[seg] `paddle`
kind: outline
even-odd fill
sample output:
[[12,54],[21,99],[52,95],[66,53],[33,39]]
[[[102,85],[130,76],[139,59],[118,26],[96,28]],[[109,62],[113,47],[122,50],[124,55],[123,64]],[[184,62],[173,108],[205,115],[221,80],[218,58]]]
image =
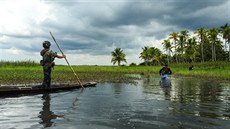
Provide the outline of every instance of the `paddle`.
[[[81,82],[76,73],[68,61],[66,57],[65,58],[65,59],[68,65],[74,74],[77,79],[77,80],[81,86],[83,88],[84,88]],[[51,32],[50,33],[50,34],[57,46],[62,54],[64,55],[64,54],[62,50],[57,42]]]

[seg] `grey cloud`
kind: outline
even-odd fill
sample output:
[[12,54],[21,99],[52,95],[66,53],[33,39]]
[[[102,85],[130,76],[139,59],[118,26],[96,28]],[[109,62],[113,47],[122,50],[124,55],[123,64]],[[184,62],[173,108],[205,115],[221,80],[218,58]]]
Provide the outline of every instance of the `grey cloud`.
[[173,0],[175,1],[170,1],[168,4],[168,6],[172,6],[174,10],[178,10],[183,12],[184,13],[188,13],[192,12],[196,10],[199,10],[204,8],[217,6],[223,4],[224,4],[229,0],[220,0],[222,1],[216,0]]
[[[195,30],[201,27],[209,28],[212,27],[219,27],[227,22],[229,22],[230,16],[229,14],[222,10],[226,10],[227,6],[222,6],[228,4],[230,7],[230,4],[228,0],[219,1],[213,0],[204,0],[196,1],[184,0],[180,0],[178,1],[170,1],[167,5],[171,7],[171,11],[166,14],[168,16],[164,19],[158,19],[160,20],[165,24],[171,24],[183,29]],[[218,14],[219,16],[221,12],[223,16],[220,20],[218,17]],[[226,8],[221,8],[221,7],[225,7]]]
[[163,7],[163,3],[158,3],[155,1],[150,1],[152,2],[146,1],[142,1],[140,2],[128,2],[124,4],[120,9],[115,12],[115,17],[112,18],[114,19],[106,19],[102,18],[93,22],[92,25],[102,27],[115,27],[128,25],[145,26],[145,25],[151,23],[149,22],[156,19],[168,9],[161,8],[162,5]]
[[[50,40],[53,44],[53,40],[49,34],[50,30],[54,35],[56,39],[60,43],[64,50],[64,51],[84,54],[85,53],[93,55],[107,55],[111,53],[112,47],[119,47],[123,49],[130,49],[137,50],[144,47],[139,39],[147,40],[153,37],[158,40],[162,40],[173,31],[190,30],[195,30],[201,27],[209,28],[210,27],[219,27],[227,22],[229,23],[230,16],[227,11],[230,3],[230,0],[160,0],[147,0],[137,1],[125,0],[113,1],[99,0],[97,3],[90,0],[86,1],[77,1],[73,0],[66,2],[58,0],[51,1],[49,0],[43,0],[44,3],[51,7],[49,14],[46,19],[35,26],[31,23],[31,27],[35,27],[41,31],[41,33],[33,33],[29,35],[7,34],[15,41],[9,41],[10,44],[20,49],[28,51],[40,51],[42,42],[45,40]],[[1,49],[8,49],[7,44],[1,43]],[[33,42],[33,47],[22,44],[26,42]],[[58,52],[58,49],[52,45],[52,49]],[[152,23],[158,23],[153,25]]]

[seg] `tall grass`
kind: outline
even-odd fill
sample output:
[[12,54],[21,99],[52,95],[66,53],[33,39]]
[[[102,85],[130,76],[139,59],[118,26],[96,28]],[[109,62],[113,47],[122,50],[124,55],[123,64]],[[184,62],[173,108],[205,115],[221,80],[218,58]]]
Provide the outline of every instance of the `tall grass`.
[[0,67],[10,67],[21,66],[28,67],[39,66],[39,62],[38,64],[37,62],[30,60],[26,61],[0,61]]
[[[202,63],[184,64],[174,64],[173,63],[172,68],[176,73],[177,75],[190,76],[192,76],[205,79],[212,79],[224,81],[230,81],[230,63],[228,62],[219,61],[217,62],[206,62]],[[188,68],[190,65],[194,65],[194,69],[190,71],[189,72]]]
[[[132,76],[127,76],[127,74],[140,74],[145,75],[148,77],[151,75],[158,75],[159,69],[163,66],[72,66],[82,82],[94,81],[105,82],[131,82],[136,78]],[[37,63],[33,61],[26,61],[8,62],[0,61],[0,84],[25,83],[38,82],[42,82],[43,76],[43,71],[41,66]],[[230,66],[228,62],[206,62],[204,63],[194,63],[194,69],[190,71],[188,70],[189,64],[173,64],[169,66],[173,72],[173,75],[178,76],[190,76],[207,79],[213,79],[230,81]],[[68,66],[55,66],[55,67],[52,73],[52,82],[62,82],[64,81],[77,82],[77,80],[72,72]]]

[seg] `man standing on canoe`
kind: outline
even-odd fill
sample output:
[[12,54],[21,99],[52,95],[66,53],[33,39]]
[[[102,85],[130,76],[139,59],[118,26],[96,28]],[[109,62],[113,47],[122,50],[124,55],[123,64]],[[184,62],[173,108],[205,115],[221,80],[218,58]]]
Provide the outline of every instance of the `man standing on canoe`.
[[43,44],[43,49],[44,47],[43,51],[42,49],[40,53],[42,57],[42,61],[41,59],[40,63],[43,67],[43,71],[44,75],[43,83],[42,84],[43,88],[50,88],[51,82],[51,68],[54,67],[55,63],[54,64],[54,60],[57,56],[57,58],[64,58],[67,56],[63,55],[65,54],[59,55],[55,52],[54,52],[51,50],[50,49],[51,43],[48,41],[44,41]]

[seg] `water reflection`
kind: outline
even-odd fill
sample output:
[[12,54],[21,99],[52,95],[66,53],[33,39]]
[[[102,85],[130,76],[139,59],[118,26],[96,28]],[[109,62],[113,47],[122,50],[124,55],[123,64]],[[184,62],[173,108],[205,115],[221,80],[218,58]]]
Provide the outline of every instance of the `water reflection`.
[[171,79],[169,78],[161,78],[160,82],[159,82],[161,87],[166,88],[171,86]]
[[171,96],[171,87],[170,86],[168,87],[161,87],[163,92],[164,92],[165,101],[166,100],[170,100]]
[[37,117],[41,118],[42,121],[39,123],[43,125],[43,127],[51,127],[53,124],[52,120],[57,118],[58,116],[59,115],[55,115],[54,112],[53,113],[50,109],[50,103],[51,99],[49,94],[47,93],[46,93],[42,95],[42,99],[43,103],[42,111],[38,113],[41,114]]
[[122,87],[119,85],[121,84],[115,83],[111,85],[113,85],[112,89],[113,87],[114,93],[115,94],[120,94],[122,91]]
[[166,100],[170,100],[171,96],[171,78],[163,79],[162,77],[159,83],[163,92],[164,92],[164,96]]
[[[171,77],[171,87],[162,87],[159,83],[161,77],[154,77],[150,78],[143,78],[137,80],[137,84],[105,83],[98,83],[96,88],[85,88],[84,91],[77,90],[58,93],[24,97],[5,99],[1,99],[0,104],[0,111],[1,115],[0,122],[1,128],[41,128],[60,129],[69,128],[86,129],[90,128],[107,129],[127,129],[141,128],[148,129],[156,129],[160,128],[171,129],[185,128],[198,129],[204,128],[205,129],[230,128],[229,119],[230,121],[230,84],[222,84],[215,82],[200,80],[196,78]],[[56,114],[64,114],[61,116]]]
[[[217,119],[230,119],[229,114],[229,108],[230,106],[227,106],[230,102],[223,98],[223,94],[227,96],[230,96],[225,94],[229,94],[230,93],[223,93],[226,87],[220,86],[220,83],[215,82],[213,81],[209,81],[201,80],[194,78],[173,78],[172,76],[170,86],[167,86],[163,85],[168,83],[166,82],[165,82],[159,78],[157,80],[156,78],[151,80],[145,80],[143,85],[144,87],[144,92],[153,95],[158,98],[162,96],[150,91],[155,91],[153,90],[159,91],[159,87],[161,87],[162,94],[161,92],[157,93],[163,95],[165,100],[168,100],[172,102],[170,102],[168,107],[170,111],[175,113],[191,115],[195,116],[206,117]],[[157,85],[158,80],[160,80],[160,86]],[[227,90],[229,91],[229,86]]]

